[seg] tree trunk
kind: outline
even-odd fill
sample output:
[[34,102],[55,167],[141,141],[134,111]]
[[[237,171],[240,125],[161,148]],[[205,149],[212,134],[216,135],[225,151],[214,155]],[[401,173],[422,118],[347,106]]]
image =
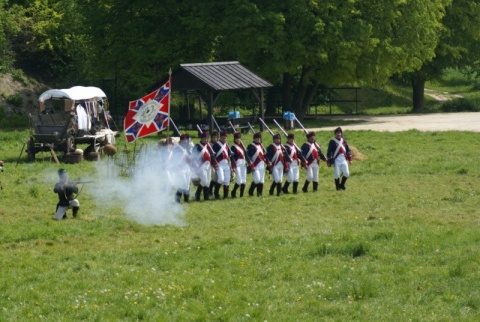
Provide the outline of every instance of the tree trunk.
[[289,111],[291,110],[292,96],[291,91],[292,93],[292,82],[293,76],[289,73],[285,73],[283,74],[282,93],[282,112]]
[[305,115],[306,115],[311,103],[312,99],[314,98],[318,88],[318,82],[314,80],[314,83],[308,87],[301,106],[300,113],[302,113],[301,117],[302,121]]
[[302,121],[305,115],[306,111],[307,110],[302,108],[307,91],[307,82],[306,80],[312,68],[308,67],[303,67],[301,75],[299,80],[296,94],[294,102],[293,111],[296,115],[297,118],[301,121]]
[[265,114],[268,115],[275,115],[277,111],[276,100],[276,96],[278,89],[277,85],[273,87],[269,88],[266,97],[266,103]]
[[413,112],[418,113],[422,112],[424,109],[424,97],[425,83],[425,79],[417,77],[412,79],[413,101]]

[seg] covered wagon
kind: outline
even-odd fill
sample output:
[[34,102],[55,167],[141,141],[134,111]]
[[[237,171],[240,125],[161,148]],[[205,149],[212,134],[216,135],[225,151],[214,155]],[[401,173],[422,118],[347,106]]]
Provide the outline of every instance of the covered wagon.
[[[99,88],[93,87],[76,86],[68,89],[55,89],[47,90],[39,96],[39,109],[38,114],[30,114],[33,130],[27,145],[27,153],[29,161],[34,161],[36,153],[43,151],[54,153],[59,151],[66,162],[77,162],[84,159],[99,159],[101,150],[106,146],[112,147],[118,133],[110,128],[110,117],[108,111],[108,101],[105,93]],[[78,148],[79,144],[89,145],[85,150]]]

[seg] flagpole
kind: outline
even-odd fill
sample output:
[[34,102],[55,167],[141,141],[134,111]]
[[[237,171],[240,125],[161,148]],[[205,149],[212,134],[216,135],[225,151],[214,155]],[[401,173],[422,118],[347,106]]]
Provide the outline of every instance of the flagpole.
[[168,119],[169,119],[167,127],[167,145],[169,141],[170,121],[170,107],[171,95],[172,83],[171,79],[172,75],[172,70],[170,67],[169,72],[169,90],[168,107]]

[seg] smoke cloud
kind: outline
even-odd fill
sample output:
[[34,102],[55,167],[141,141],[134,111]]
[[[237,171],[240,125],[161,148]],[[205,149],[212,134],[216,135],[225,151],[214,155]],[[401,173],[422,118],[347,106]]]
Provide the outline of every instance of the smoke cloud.
[[174,185],[176,180],[178,164],[185,161],[171,159],[171,151],[169,147],[162,147],[158,148],[156,144],[148,144],[141,147],[135,156],[126,154],[117,153],[114,159],[105,159],[97,163],[97,171],[100,181],[93,192],[95,200],[105,207],[116,209],[121,208],[126,216],[139,224],[148,225],[165,225],[169,224],[182,226],[186,224],[183,219],[185,211],[183,206],[174,201]]

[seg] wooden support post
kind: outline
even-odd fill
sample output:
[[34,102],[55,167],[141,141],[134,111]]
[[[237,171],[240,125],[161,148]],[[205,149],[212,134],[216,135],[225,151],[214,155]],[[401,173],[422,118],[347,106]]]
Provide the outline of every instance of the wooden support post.
[[61,164],[60,163],[52,147],[53,146],[49,146],[52,157],[53,157],[57,164]]

